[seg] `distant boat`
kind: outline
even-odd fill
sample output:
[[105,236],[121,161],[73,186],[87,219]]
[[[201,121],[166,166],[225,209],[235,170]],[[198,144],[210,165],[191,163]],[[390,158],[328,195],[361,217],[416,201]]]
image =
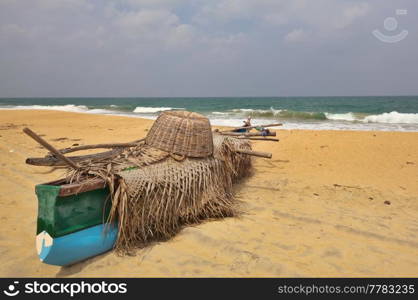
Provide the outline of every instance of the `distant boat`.
[[67,184],[62,180],[36,185],[36,193],[38,200],[38,212],[36,246],[39,257],[43,263],[60,266],[67,266],[105,252],[111,250],[115,244],[118,232],[117,225],[106,223],[111,207],[110,193],[104,181],[96,179],[77,184]]

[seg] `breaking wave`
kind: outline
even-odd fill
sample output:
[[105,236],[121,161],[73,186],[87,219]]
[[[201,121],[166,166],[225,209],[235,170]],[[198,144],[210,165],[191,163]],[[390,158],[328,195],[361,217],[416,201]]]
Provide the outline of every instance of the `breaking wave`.
[[232,112],[250,116],[253,117],[270,118],[297,119],[326,120],[326,115],[322,112],[307,112],[287,110],[277,110],[272,108],[269,110],[265,110],[243,109],[233,109]]
[[418,113],[400,113],[395,111],[374,115],[368,115],[364,113],[355,113],[351,112],[345,113],[312,112],[307,112],[287,110],[277,110],[272,108],[269,110],[239,109],[235,109],[230,112],[244,116],[250,116],[254,118],[278,119],[289,120],[327,120],[334,121],[357,122],[373,123],[404,124],[418,124]]
[[418,124],[418,113],[399,113],[395,111],[393,111],[389,113],[384,113],[377,115],[370,115],[364,118],[364,122],[373,123],[388,123],[393,124],[397,123],[410,124]]
[[157,113],[157,112],[173,110],[182,109],[182,108],[164,107],[137,107],[132,111],[135,113]]
[[350,113],[335,114],[329,113],[325,113],[325,115],[328,120],[343,121],[357,121],[360,119],[356,117],[354,113],[348,112]]
[[[338,113],[298,111],[282,109],[275,109],[272,107],[269,109],[253,109],[249,108],[218,110],[201,112],[209,117],[214,125],[231,126],[239,126],[244,118],[251,116],[256,124],[266,124],[271,120],[279,121],[285,124],[282,128],[318,129],[365,130],[373,130],[418,131],[418,113],[401,113],[396,111],[386,112],[378,114],[370,114],[354,112]],[[98,107],[83,105],[68,104],[64,105],[4,105],[0,105],[0,110],[52,110],[69,112],[99,114],[147,118],[148,119],[154,119],[158,116],[159,112],[180,109],[184,108],[166,107],[119,106],[114,104],[105,106]]]
[[22,110],[54,110],[58,111],[77,112],[86,112],[90,109],[87,106],[83,105],[78,105],[69,104],[65,105],[25,105],[9,106],[1,107],[0,109]]

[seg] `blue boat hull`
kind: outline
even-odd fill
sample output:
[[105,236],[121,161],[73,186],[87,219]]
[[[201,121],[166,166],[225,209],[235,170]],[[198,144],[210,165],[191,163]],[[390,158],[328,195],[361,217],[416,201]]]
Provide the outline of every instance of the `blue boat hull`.
[[60,266],[67,266],[108,251],[112,249],[116,240],[118,232],[117,225],[111,225],[101,224],[96,226],[91,227],[59,237],[52,238],[45,230],[38,234],[36,239],[38,255],[43,262],[48,264]]

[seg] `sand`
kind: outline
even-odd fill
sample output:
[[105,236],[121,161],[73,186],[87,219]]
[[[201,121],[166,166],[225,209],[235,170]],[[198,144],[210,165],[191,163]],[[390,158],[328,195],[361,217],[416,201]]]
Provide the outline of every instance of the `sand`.
[[305,276],[312,277],[335,276],[418,276],[418,133],[387,132],[322,131],[278,130],[279,143],[267,142],[254,142],[255,150],[273,152],[272,160],[258,158],[254,160],[254,175],[236,186],[236,196],[245,203],[246,214],[241,217],[208,222],[184,229],[172,239],[138,251],[136,256],[121,257],[111,252],[68,267],[56,267],[41,263],[36,254],[35,239],[37,204],[34,188],[36,184],[59,178],[60,172],[48,173],[49,168],[29,166],[24,163],[26,157],[43,156],[47,152],[21,132],[24,127],[28,126],[58,148],[79,144],[132,141],[144,136],[153,121],[133,118],[48,111],[0,111],[0,221],[0,277],[36,276],[43,277],[121,277],[188,276],[192,277],[213,276]]

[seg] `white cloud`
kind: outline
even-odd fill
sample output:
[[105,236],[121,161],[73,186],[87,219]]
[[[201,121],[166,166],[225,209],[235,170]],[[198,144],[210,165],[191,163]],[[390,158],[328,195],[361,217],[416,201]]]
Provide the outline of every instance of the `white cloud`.
[[141,10],[137,12],[129,12],[125,14],[120,14],[116,21],[116,24],[121,27],[122,30],[126,30],[134,33],[141,34],[145,33],[154,34],[162,29],[166,29],[175,26],[179,25],[179,18],[174,14],[168,11],[158,10]]
[[370,5],[364,2],[352,1],[317,0],[315,1],[304,2],[304,6],[294,7],[290,13],[295,15],[295,20],[308,26],[312,29],[322,34],[325,34],[345,28],[354,23],[358,18],[366,16],[369,11]]
[[[400,51],[391,65],[395,71],[400,68],[409,69],[410,78],[416,77],[417,68],[410,69],[411,63],[402,64],[398,61],[409,56],[404,53],[417,46],[415,40],[409,38],[392,50],[379,44],[367,31],[379,27],[392,9],[393,4],[382,4],[372,6],[373,1],[363,0],[207,0],[108,0],[102,1],[80,0],[0,0],[0,96],[17,95],[53,95],[60,96],[117,94],[120,90],[125,95],[157,94],[168,86],[174,95],[192,94],[186,88],[195,88],[195,94],[243,94],[247,91],[258,91],[262,94],[274,94],[279,85],[291,93],[293,88],[298,95],[301,87],[321,92],[330,89],[336,90],[338,85],[320,86],[329,79],[336,80],[342,73],[348,81],[358,80],[358,75],[350,78],[349,72],[341,71],[352,68],[354,74],[359,74],[358,68],[366,71],[361,74],[373,75],[377,82],[386,82],[376,70],[382,70],[381,60],[385,59],[385,65],[390,65],[389,53]],[[400,22],[411,21],[399,25],[407,28],[417,27],[414,18],[401,17]],[[328,73],[319,76],[309,71],[319,68],[325,64],[331,67]],[[290,43],[304,42],[307,47],[283,47]],[[401,6],[411,11],[418,9],[416,2]],[[369,89],[364,80],[358,83],[365,90]],[[373,58],[367,57],[362,54],[372,52]],[[316,85],[312,78],[318,78]],[[345,88],[345,81],[340,87]]]
[[120,38],[124,36],[136,41],[131,47],[144,49],[146,46],[148,49],[155,48],[155,53],[167,47],[172,51],[178,50],[182,50],[199,42],[199,37],[193,25],[181,23],[180,18],[175,14],[169,11],[163,10],[147,9],[143,9],[138,11],[126,13],[120,13],[115,19],[115,27],[111,29],[114,35]]
[[344,28],[348,26],[354,22],[357,18],[366,16],[370,9],[370,8],[369,4],[365,3],[356,3],[358,4],[353,4],[348,6],[343,9],[341,18],[337,21],[336,26],[339,28]]
[[123,3],[131,5],[135,7],[172,7],[188,1],[184,0],[111,0],[111,2],[119,3]]
[[0,36],[16,36],[23,35],[27,33],[27,30],[16,24],[5,24],[0,27]]
[[263,19],[267,24],[276,25],[283,25],[289,23],[289,16],[285,16],[284,14],[276,13],[272,13],[270,14],[266,14],[263,18]]
[[306,39],[307,35],[304,30],[300,29],[294,29],[285,36],[284,40],[289,43],[300,42]]
[[207,2],[198,12],[193,20],[198,24],[203,24],[210,25],[219,22],[227,23],[236,20],[246,21],[246,20],[257,23],[263,23],[275,26],[281,26],[289,24],[300,24],[307,25],[318,31],[327,32],[344,28],[352,24],[357,18],[366,16],[370,9],[370,5],[365,2],[359,2],[354,0],[348,1],[322,0],[309,1],[305,0],[295,0],[291,1],[281,0],[215,0]]
[[87,0],[58,0],[60,1],[54,0],[32,0],[30,1],[21,1],[24,6],[27,6],[44,10],[68,10],[75,11],[86,10],[90,10],[94,8],[94,4]]
[[172,29],[166,41],[169,46],[176,48],[183,48],[191,45],[196,38],[196,31],[194,27],[190,25],[186,24],[180,24]]

